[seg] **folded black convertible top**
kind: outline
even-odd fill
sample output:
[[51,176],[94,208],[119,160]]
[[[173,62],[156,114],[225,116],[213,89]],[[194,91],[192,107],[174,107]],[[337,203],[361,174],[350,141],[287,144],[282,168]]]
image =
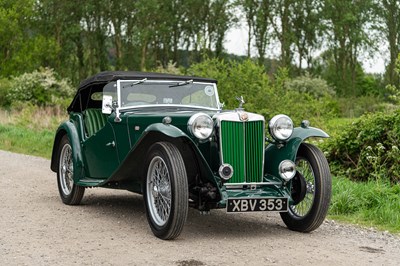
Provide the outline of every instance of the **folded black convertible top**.
[[146,78],[150,80],[166,80],[166,79],[182,81],[190,80],[202,82],[216,83],[217,81],[214,79],[198,77],[190,76],[177,75],[161,73],[144,72],[130,71],[104,71],[106,72],[101,72],[86,79],[81,82],[79,86],[78,90],[82,89],[93,84],[106,83],[120,79],[127,80],[143,79]]

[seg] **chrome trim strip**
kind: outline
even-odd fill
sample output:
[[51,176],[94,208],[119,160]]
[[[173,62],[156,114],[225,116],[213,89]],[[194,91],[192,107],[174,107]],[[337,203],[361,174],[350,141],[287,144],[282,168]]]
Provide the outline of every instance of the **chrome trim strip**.
[[268,182],[266,182],[260,183],[261,182],[251,183],[226,183],[222,186],[225,186],[226,189],[243,188],[245,186],[251,187],[253,185],[260,186],[277,185],[282,185],[282,182],[272,181]]
[[131,110],[136,109],[140,109],[152,107],[168,107],[185,108],[189,108],[201,110],[217,111],[221,111],[219,109],[207,107],[196,106],[192,105],[170,104],[153,104],[149,105],[141,105],[125,107],[119,108],[120,111]]

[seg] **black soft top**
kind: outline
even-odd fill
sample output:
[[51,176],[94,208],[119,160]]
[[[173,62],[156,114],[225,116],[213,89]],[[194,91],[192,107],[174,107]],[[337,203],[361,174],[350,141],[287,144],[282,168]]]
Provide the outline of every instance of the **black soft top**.
[[184,81],[191,80],[199,82],[214,83],[218,82],[214,79],[190,76],[177,75],[161,73],[144,72],[130,71],[105,71],[94,75],[82,81],[79,86],[76,94],[71,104],[67,109],[68,112],[74,111],[75,112],[81,112],[88,108],[100,108],[99,103],[91,101],[90,96],[93,92],[97,92],[102,91],[102,89],[107,83],[119,80],[139,80],[147,78],[149,80],[163,80]]
[[130,71],[104,71],[106,72],[101,72],[97,74],[82,81],[79,86],[79,90],[84,88],[93,84],[99,84],[99,83],[103,84],[121,79],[124,80],[129,80],[142,79],[146,78],[150,80],[173,80],[184,81],[193,79],[193,81],[205,82],[212,83],[216,83],[215,79],[206,78],[190,76],[177,75],[161,73],[144,72]]

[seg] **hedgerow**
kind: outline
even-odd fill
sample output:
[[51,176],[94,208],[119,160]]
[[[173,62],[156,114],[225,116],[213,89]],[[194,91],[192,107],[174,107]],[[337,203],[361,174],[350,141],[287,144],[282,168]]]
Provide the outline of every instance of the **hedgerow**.
[[338,166],[337,171],[344,175],[356,180],[362,181],[369,180],[386,180],[395,183],[400,182],[400,165],[399,161],[400,155],[399,147],[400,135],[400,109],[389,113],[379,112],[377,113],[364,115],[354,122],[335,137],[325,142],[325,148],[328,160],[334,165]]

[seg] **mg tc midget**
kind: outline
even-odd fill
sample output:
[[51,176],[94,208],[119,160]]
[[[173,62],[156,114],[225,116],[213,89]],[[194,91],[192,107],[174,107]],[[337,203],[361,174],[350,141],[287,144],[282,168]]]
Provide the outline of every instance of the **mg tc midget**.
[[71,206],[81,202],[86,187],[101,187],[123,189],[142,194],[149,226],[156,237],[163,239],[173,239],[181,234],[190,206],[206,213],[212,209],[224,208],[227,213],[260,212],[279,212],[283,221],[289,229],[302,232],[309,232],[319,227],[325,218],[329,206],[331,194],[331,177],[328,163],[323,154],[317,147],[304,141],[311,137],[327,138],[327,134],[319,129],[311,127],[305,119],[299,127],[294,127],[291,119],[287,115],[279,114],[266,121],[263,116],[245,111],[243,98],[238,98],[238,107],[234,110],[224,110],[218,96],[217,83],[215,79],[154,73],[132,72],[102,72],[81,82],[74,98],[68,109],[69,120],[61,124],[56,132],[52,154],[51,170],[57,173],[58,190],[62,201]]

